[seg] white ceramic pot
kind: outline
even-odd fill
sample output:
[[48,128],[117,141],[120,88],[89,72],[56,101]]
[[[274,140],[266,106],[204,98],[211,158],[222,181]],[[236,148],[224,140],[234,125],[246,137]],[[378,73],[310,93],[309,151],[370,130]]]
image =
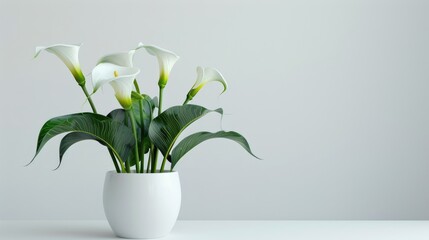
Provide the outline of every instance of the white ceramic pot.
[[114,170],[106,173],[103,195],[103,200],[105,215],[113,231],[118,237],[127,238],[157,238],[165,236],[171,231],[177,219],[180,210],[181,202],[181,188],[178,172],[152,173],[145,173],[141,174],[131,173],[116,173]]

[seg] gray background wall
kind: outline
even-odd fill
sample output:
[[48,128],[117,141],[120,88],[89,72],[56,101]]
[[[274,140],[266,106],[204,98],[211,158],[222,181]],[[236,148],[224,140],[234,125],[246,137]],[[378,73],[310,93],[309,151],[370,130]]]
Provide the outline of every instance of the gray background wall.
[[[424,1],[184,1],[47,1],[2,0],[0,6],[1,113],[0,124],[0,219],[104,219],[101,197],[105,171],[114,169],[104,148],[93,142],[82,143],[70,149],[61,168],[56,171],[59,137],[49,143],[32,165],[23,167],[33,156],[38,130],[48,118],[69,113],[90,110],[69,72],[55,56],[44,53],[37,60],[32,59],[35,46],[59,43],[83,43],[80,58],[84,72],[89,73],[99,57],[107,53],[130,50],[140,41],[161,46],[176,52],[181,58],[173,70],[166,92],[165,106],[179,104],[194,81],[196,65],[211,66],[220,69],[230,84],[230,91],[219,97],[220,86],[213,84],[203,89],[194,101],[212,108],[223,106],[226,112],[223,122],[223,129],[239,131],[248,138],[256,154],[262,157],[263,161],[255,160],[232,142],[217,140],[205,143],[190,153],[177,168],[180,173],[183,190],[182,219],[429,219],[429,173],[429,30],[429,3]],[[158,70],[156,60],[142,51],[136,55],[137,65],[143,69],[139,79],[143,89],[151,95],[155,95]],[[103,114],[118,106],[110,87],[106,87],[93,97],[99,109]],[[205,128],[219,130],[219,116],[212,115],[197,124],[187,132]]]

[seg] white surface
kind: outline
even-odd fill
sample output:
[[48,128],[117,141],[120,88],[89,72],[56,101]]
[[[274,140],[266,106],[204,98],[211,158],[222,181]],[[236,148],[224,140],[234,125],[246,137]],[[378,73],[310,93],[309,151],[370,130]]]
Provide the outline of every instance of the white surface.
[[151,174],[119,174],[114,171],[110,171],[106,175],[103,194],[103,199],[105,214],[109,223],[116,235],[128,238],[149,238],[165,236],[170,232],[177,220],[179,214],[181,203],[181,191],[179,175],[177,172],[170,172]]
[[[134,49],[138,42],[157,45],[173,51],[181,57],[172,70],[165,92],[165,107],[182,103],[196,78],[195,70],[198,65],[220,69],[230,87],[221,97],[222,85],[214,83],[207,84],[192,101],[211,108],[224,107],[223,130],[236,130],[246,137],[255,153],[265,160],[255,160],[237,144],[227,140],[210,140],[193,149],[177,165],[182,185],[182,208],[179,218],[187,220],[385,219],[429,219],[429,40],[429,0],[163,0],[152,1],[94,0],[0,0],[0,170],[0,219],[68,220],[72,219],[103,220],[102,189],[105,172],[114,169],[108,152],[96,142],[84,141],[72,146],[65,155],[60,170],[52,172],[58,163],[59,136],[47,144],[31,166],[23,167],[33,156],[40,127],[51,117],[90,109],[81,90],[64,64],[53,55],[46,53],[33,60],[35,46],[59,43],[83,43],[79,55],[83,72],[88,75],[101,55]],[[156,58],[142,51],[135,54],[136,67],[141,67],[140,88],[151,95],[157,94],[158,64]],[[100,114],[119,107],[112,88],[107,86],[92,96]],[[220,130],[219,116],[212,113],[194,124],[186,133],[203,130],[216,131]]]
[[[429,221],[178,221],[170,235],[160,239],[167,240],[233,240],[260,240],[274,239],[285,240],[425,240],[429,239]],[[65,239],[113,239],[115,238],[106,221],[0,221],[0,239],[10,239],[19,240],[30,239],[34,240]]]

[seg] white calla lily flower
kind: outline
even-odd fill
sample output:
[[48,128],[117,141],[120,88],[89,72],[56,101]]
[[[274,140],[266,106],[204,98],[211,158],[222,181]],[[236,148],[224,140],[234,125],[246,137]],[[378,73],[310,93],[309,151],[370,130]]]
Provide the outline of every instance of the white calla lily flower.
[[195,96],[207,83],[217,81],[215,82],[220,82],[223,86],[223,90],[221,94],[225,92],[226,91],[228,86],[226,81],[222,75],[219,71],[213,68],[207,67],[203,69],[202,67],[198,66],[197,69],[197,77],[196,81],[193,86],[190,90],[187,95],[187,98],[185,102],[186,103],[194,98]]
[[134,80],[140,72],[139,68],[129,67],[125,67],[110,63],[100,63],[93,69],[92,74],[92,80],[94,88],[94,92],[98,90],[103,84],[109,83],[113,88],[115,92],[115,96],[121,105],[125,109],[130,109],[132,105],[131,92],[132,94]]
[[164,88],[166,85],[168,81],[169,75],[174,65],[179,59],[180,57],[178,56],[174,53],[170,51],[156,46],[150,45],[145,45],[141,43],[140,43],[137,49],[142,47],[145,48],[148,53],[152,55],[157,57],[159,65],[160,71],[160,75],[158,84],[160,88]]
[[79,61],[78,56],[79,50],[81,45],[56,44],[48,47],[40,46],[36,47],[35,58],[44,50],[53,54],[60,58],[69,69],[79,85],[83,86],[85,83],[85,78],[81,70]]

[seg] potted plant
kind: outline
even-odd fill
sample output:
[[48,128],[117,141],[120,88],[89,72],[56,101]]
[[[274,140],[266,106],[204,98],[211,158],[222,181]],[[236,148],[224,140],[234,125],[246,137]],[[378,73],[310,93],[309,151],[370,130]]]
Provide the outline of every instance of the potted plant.
[[[191,124],[209,113],[223,114],[223,109],[210,110],[198,105],[194,105],[189,103],[207,83],[215,81],[223,84],[223,93],[227,88],[227,84],[220,72],[212,68],[197,68],[197,80],[187,94],[183,104],[163,110],[163,91],[168,82],[170,72],[179,57],[172,52],[155,46],[140,43],[136,48],[129,51],[106,55],[100,59],[91,74],[93,90],[91,95],[87,90],[85,77],[81,70],[78,58],[80,45],[59,44],[47,47],[37,47],[35,58],[44,50],[58,56],[67,66],[85,95],[93,111],[65,115],[50,119],[42,126],[38,138],[35,157],[49,140],[60,134],[67,133],[61,140],[59,150],[59,167],[67,149],[76,143],[85,140],[94,140],[106,147],[116,171],[107,172],[104,185],[103,199],[105,214],[112,229],[117,236],[128,238],[153,238],[165,236],[170,232],[177,219],[181,202],[181,194],[179,174],[173,169],[186,153],[202,142],[215,138],[225,138],[240,144],[245,150],[255,157],[244,137],[238,133],[233,131],[201,132],[194,133],[178,141],[179,136]],[[140,49],[144,49],[159,60],[160,73],[158,82],[159,96],[153,98],[141,92],[137,79],[140,70],[133,65],[133,56]],[[121,107],[105,115],[98,113],[91,97],[104,84],[110,84]]]

